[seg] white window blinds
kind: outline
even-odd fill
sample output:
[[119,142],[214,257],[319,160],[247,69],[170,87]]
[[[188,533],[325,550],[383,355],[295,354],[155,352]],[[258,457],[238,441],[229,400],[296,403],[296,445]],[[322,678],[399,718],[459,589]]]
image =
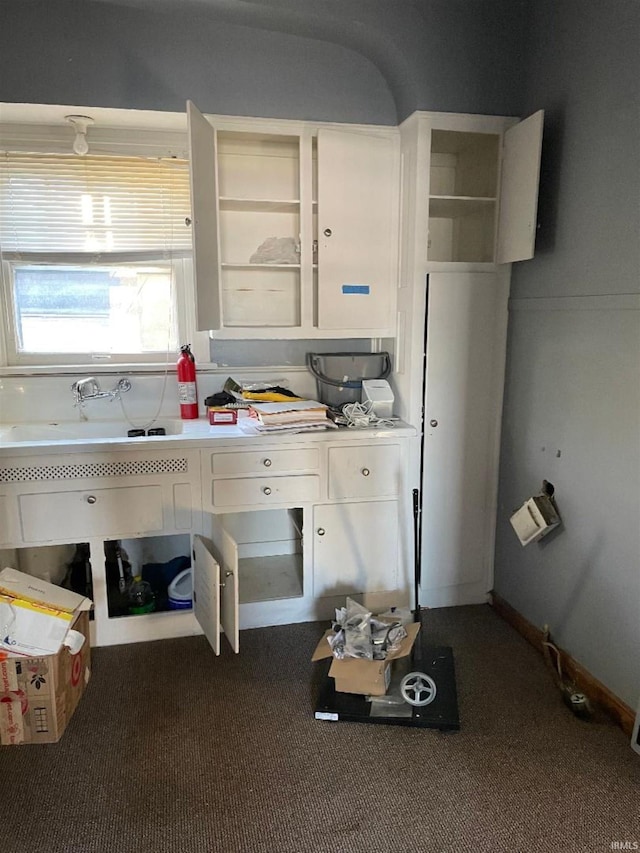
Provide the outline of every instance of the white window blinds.
[[190,229],[185,221],[190,215],[190,201],[188,164],[186,160],[127,157],[0,153],[0,248],[6,260],[48,258],[54,255],[59,259],[70,258],[96,261],[175,257],[188,255],[191,248]]

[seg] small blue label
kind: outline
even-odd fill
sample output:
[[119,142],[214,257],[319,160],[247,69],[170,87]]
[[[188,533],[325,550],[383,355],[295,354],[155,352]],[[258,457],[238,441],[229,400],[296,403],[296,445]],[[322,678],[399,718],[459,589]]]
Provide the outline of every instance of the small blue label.
[[366,295],[370,295],[370,286],[361,284],[342,284],[342,293],[345,294]]

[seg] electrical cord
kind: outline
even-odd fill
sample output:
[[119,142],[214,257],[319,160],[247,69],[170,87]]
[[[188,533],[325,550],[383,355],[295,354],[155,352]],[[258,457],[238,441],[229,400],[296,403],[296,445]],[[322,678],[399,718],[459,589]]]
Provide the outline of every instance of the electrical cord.
[[346,420],[348,428],[357,429],[363,429],[371,427],[379,427],[394,428],[396,419],[390,418],[379,418],[373,412],[373,404],[370,402],[363,403],[359,402],[345,404],[342,408],[342,414]]

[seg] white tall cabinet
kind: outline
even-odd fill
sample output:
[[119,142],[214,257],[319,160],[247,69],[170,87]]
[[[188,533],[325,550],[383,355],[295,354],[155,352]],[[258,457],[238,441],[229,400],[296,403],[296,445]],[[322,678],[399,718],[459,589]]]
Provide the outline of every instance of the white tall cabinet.
[[418,112],[401,125],[402,152],[401,267],[398,307],[395,384],[401,415],[416,425],[424,423],[422,443],[414,448],[414,485],[421,489],[421,603],[430,607],[484,602],[492,586],[500,432],[511,263],[533,257],[543,116],[540,112],[521,122],[507,118]]

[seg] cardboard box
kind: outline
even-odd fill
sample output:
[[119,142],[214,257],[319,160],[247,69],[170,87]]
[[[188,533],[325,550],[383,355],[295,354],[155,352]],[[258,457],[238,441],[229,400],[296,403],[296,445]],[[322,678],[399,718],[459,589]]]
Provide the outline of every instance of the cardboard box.
[[[404,626],[407,634],[396,651],[390,652],[385,660],[369,660],[352,658],[338,659],[333,659],[328,674],[335,679],[335,688],[337,692],[352,693],[376,696],[384,695],[388,688],[391,677],[391,665],[394,660],[408,656],[411,651],[420,628],[420,623],[412,623]],[[312,657],[312,662],[332,657],[332,650],[328,642],[328,637],[332,635],[333,631],[327,630],[317,646]]]
[[75,655],[66,646],[60,649],[57,654],[30,657],[13,655],[0,661],[0,745],[13,745],[27,743],[54,743],[60,739],[76,708],[90,677],[89,613],[85,610],[78,613],[72,623],[72,629],[85,638],[80,649]]
[[208,414],[210,425],[232,425],[237,423],[238,418],[238,414],[237,410],[224,408],[225,407],[208,407]]
[[0,648],[26,655],[37,656],[56,654],[67,639],[70,627],[77,613],[91,609],[92,603],[88,598],[12,568],[5,568],[0,573]]

